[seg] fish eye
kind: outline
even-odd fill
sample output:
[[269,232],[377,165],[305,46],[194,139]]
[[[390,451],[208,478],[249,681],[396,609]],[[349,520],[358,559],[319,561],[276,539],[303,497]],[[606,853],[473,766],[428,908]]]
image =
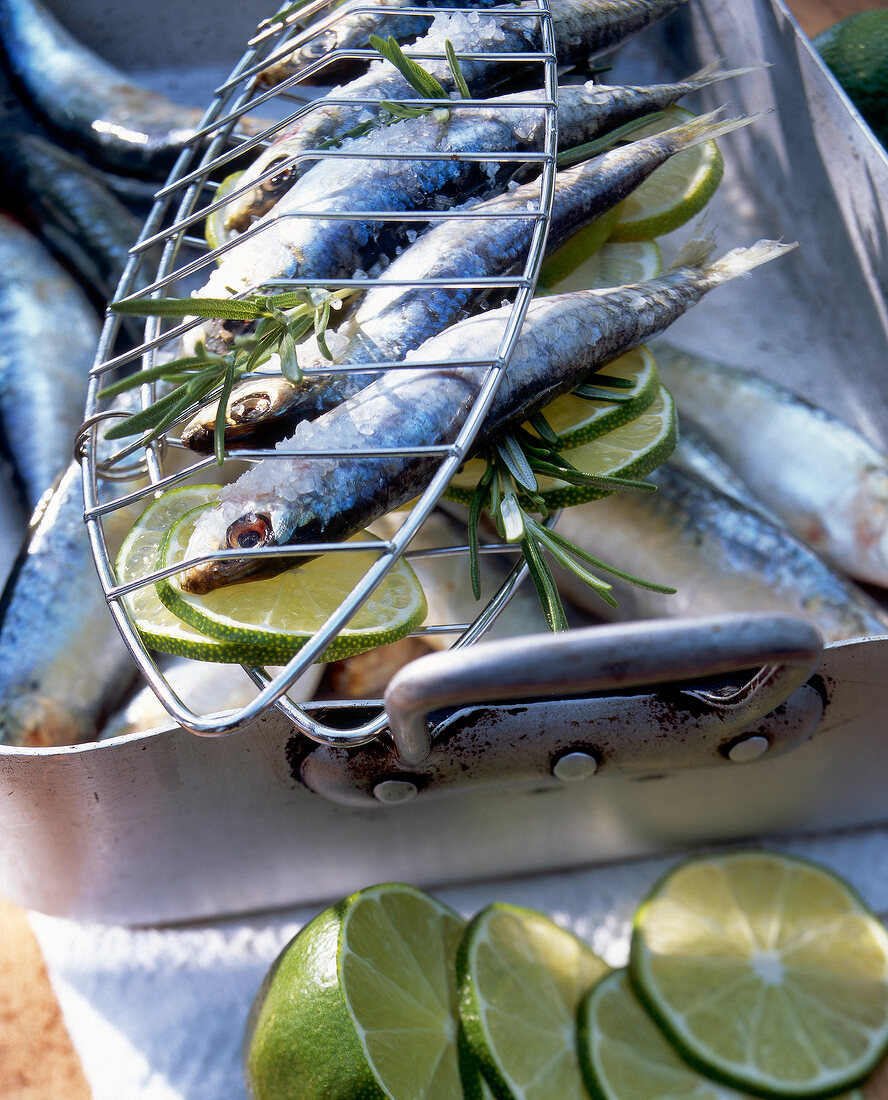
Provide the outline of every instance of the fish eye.
[[273,532],[270,517],[262,514],[248,513],[233,522],[227,529],[226,536],[228,547],[232,549],[250,549],[265,545],[273,541]]
[[231,406],[229,412],[231,419],[236,423],[248,423],[254,419],[263,417],[270,409],[272,403],[269,393],[254,393],[244,396]]
[[277,165],[288,165],[283,170],[275,174],[261,184],[262,190],[271,195],[277,196],[283,193],[293,180],[295,169],[295,164],[287,164],[287,157],[279,157],[269,163],[269,170]]

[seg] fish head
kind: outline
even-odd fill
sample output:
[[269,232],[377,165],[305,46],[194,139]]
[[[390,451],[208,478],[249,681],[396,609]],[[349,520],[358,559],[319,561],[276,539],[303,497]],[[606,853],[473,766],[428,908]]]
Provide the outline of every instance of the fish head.
[[[293,559],[279,556],[255,555],[255,551],[280,545],[287,540],[281,537],[284,520],[282,503],[272,499],[265,503],[260,500],[252,502],[247,507],[239,500],[222,501],[202,513],[196,521],[183,556],[191,563],[176,575],[178,583],[184,591],[195,594],[204,594],[219,587],[252,577],[272,575],[293,565]],[[248,554],[244,557],[219,557],[219,552],[243,551]]]
[[299,163],[285,151],[277,151],[273,146],[258,158],[250,172],[250,177],[259,181],[253,188],[231,203],[227,209],[224,225],[227,231],[244,232],[256,220],[277,203],[296,181],[299,175]]
[[[286,411],[288,400],[292,400],[293,385],[282,377],[271,377],[266,379],[251,379],[233,390],[226,409],[224,434],[227,446],[262,444],[267,441],[261,430],[269,423],[275,421]],[[214,447],[215,424],[218,411],[218,402],[197,413],[181,432],[181,442],[199,453],[210,453]]]

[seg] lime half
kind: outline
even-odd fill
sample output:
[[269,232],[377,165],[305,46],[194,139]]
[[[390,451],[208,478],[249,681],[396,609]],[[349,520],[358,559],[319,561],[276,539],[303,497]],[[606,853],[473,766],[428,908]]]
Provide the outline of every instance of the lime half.
[[709,1076],[764,1096],[817,1098],[844,1091],[863,1081],[888,1047],[888,932],[846,884],[825,869],[795,858],[764,852],[734,852],[693,859],[674,868],[654,889],[636,913],[629,968],[638,994],[681,1054]]
[[469,1055],[460,1040],[456,998],[455,955],[465,925],[460,916],[424,892],[407,885],[383,884],[359,891],[321,913],[290,942],[273,965],[254,1003],[245,1039],[245,1072],[253,1100],[419,1100],[457,1100],[464,1095],[460,1061]]
[[580,1071],[576,1041],[576,1012],[581,999],[608,967],[585,943],[541,913],[509,905],[493,904],[479,912],[469,924],[457,958],[460,1016],[469,1043],[496,1097],[504,1100],[588,1100]]
[[[372,550],[329,552],[271,577],[253,579],[198,595],[184,592],[174,576],[156,582],[160,602],[177,617],[212,638],[237,645],[245,663],[254,663],[252,652],[274,653],[271,663],[280,664],[290,659],[317,631],[351,592],[378,558]],[[341,659],[401,639],[421,624],[427,613],[425,596],[412,568],[401,558],[324,651],[323,660]],[[210,500],[187,513],[171,527],[160,549],[159,560],[165,569],[183,559],[197,515],[213,505],[218,489]],[[378,542],[373,536],[362,531],[349,541]]]
[[[716,142],[710,140],[677,153],[658,168],[619,204],[610,237],[612,241],[646,240],[674,230],[684,224],[704,207],[715,191],[723,175],[724,163]],[[633,137],[642,137],[657,133],[694,118],[693,113],[673,105],[665,111],[663,118],[637,132]]]

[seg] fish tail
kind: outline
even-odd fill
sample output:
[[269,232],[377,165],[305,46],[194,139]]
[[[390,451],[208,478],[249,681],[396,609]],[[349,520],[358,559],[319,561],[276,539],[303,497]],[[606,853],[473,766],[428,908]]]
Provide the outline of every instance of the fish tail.
[[715,110],[695,117],[679,125],[664,131],[657,136],[661,139],[675,143],[677,149],[688,148],[710,140],[715,140],[729,133],[755,122],[769,112],[758,112],[748,115],[743,115],[728,119],[719,118],[725,107],[720,107]]
[[[692,265],[701,267],[707,279],[714,285],[724,283],[747,274],[755,268],[799,247],[797,242],[787,244],[780,241],[763,239],[750,246],[735,248],[716,260]],[[709,242],[711,254],[711,241]]]
[[722,60],[718,57],[688,77],[683,82],[698,89],[723,80],[730,79],[769,67],[770,62],[727,70],[721,68]]

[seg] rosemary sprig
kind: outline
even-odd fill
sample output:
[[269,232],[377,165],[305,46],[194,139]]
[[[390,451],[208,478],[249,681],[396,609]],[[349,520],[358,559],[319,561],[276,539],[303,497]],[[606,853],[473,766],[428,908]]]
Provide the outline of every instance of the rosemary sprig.
[[155,401],[112,426],[105,435],[109,441],[142,433],[141,445],[146,445],[164,432],[191,408],[218,397],[219,404],[214,428],[215,454],[218,463],[224,459],[224,434],[227,399],[237,379],[255,370],[275,352],[280,356],[282,372],[289,381],[297,384],[302,378],[297,345],[313,329],[321,355],[333,360],[325,336],[332,313],[352,291],[347,289],[331,292],[307,289],[272,295],[255,294],[241,299],[181,298],[140,298],[111,303],[111,310],[128,315],[180,318],[188,316],[257,322],[252,332],[236,338],[234,348],[223,354],[209,352],[199,343],[196,354],[138,371],[103,388],[98,395],[103,400],[144,384],[165,381],[175,387]]
[[537,474],[555,477],[574,485],[583,485],[608,491],[655,491],[655,485],[635,479],[587,474],[576,469],[557,449],[555,438],[544,418],[538,414],[533,423],[535,430],[543,429],[538,438],[523,427],[500,436],[481,451],[486,465],[469,504],[468,537],[471,582],[475,599],[480,598],[480,521],[484,511],[488,512],[502,538],[520,546],[550,629],[557,632],[569,627],[549,559],[568,570],[590,587],[609,605],[617,606],[610,583],[591,571],[603,572],[655,592],[674,593],[676,589],[636,577],[590,554],[542,522],[549,515],[546,503],[538,491]]

